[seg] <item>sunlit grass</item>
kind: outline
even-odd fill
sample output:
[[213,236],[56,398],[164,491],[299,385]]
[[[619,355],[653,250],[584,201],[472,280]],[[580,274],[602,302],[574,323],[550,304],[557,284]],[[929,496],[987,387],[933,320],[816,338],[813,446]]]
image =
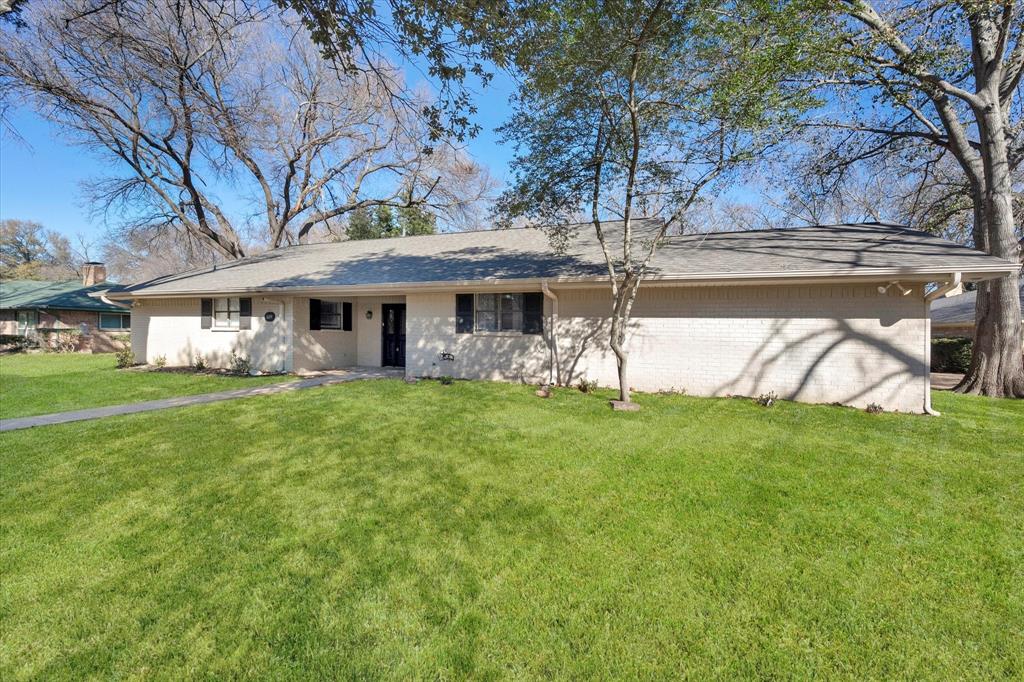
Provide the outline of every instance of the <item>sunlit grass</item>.
[[69,354],[41,353],[30,354],[0,355],[0,418],[9,418],[96,407],[252,386],[283,381],[286,377],[242,377],[199,374],[116,370],[114,354]]
[[1020,678],[1024,671],[1024,403],[935,394],[943,418],[868,414],[850,409],[780,403],[766,410],[748,401],[641,395],[639,414],[611,413],[603,397],[564,390],[543,401],[528,387],[501,384],[374,381],[0,435],[0,678],[160,677],[361,678],[807,678]]

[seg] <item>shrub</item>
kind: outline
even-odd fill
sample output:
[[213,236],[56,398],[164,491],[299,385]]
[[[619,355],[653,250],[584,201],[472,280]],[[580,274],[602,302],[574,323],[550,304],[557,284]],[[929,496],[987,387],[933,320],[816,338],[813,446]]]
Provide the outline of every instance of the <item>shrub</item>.
[[439,378],[440,383],[443,385],[452,385],[454,382],[454,378],[448,375],[444,375]]
[[198,372],[205,371],[207,367],[206,361],[201,355],[197,354],[194,358],[192,365],[193,369]]
[[154,366],[158,368],[163,368],[167,365],[167,360],[166,355],[161,355],[154,358]]
[[755,400],[756,403],[764,407],[772,407],[778,400],[778,395],[773,391],[768,393],[759,395]]
[[63,353],[74,352],[78,348],[81,332],[77,329],[53,328],[41,328],[36,330],[36,333],[45,339],[43,345],[52,352]]
[[239,355],[232,351],[230,357],[230,372],[237,375],[249,375],[251,368],[249,359],[245,356]]
[[585,394],[592,393],[597,390],[598,385],[596,380],[588,380],[581,377],[577,384],[577,387],[580,392]]
[[881,405],[874,403],[870,403],[865,409],[866,412],[870,414],[880,414],[884,411]]
[[931,353],[931,371],[937,372],[966,373],[969,368],[972,354],[972,340],[963,338],[939,338],[932,340]]
[[28,336],[18,335],[0,334],[0,346],[8,347],[10,350],[19,351],[38,346],[38,342]]
[[129,348],[125,347],[115,352],[116,367],[121,369],[130,367],[135,364],[135,357],[133,351]]

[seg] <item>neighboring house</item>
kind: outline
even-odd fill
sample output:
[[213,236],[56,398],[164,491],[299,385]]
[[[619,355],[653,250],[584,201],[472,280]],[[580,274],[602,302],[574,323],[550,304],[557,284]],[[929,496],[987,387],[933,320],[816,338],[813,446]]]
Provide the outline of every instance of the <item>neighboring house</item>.
[[[970,291],[936,299],[932,304],[932,337],[951,337],[974,338],[975,316],[976,291]],[[1022,306],[1024,306],[1024,279],[1019,285],[1019,294]]]
[[73,337],[78,349],[96,352],[107,352],[119,349],[124,345],[120,338],[130,334],[131,310],[118,304],[105,302],[97,296],[108,291],[117,291],[123,288],[106,281],[106,270],[102,263],[85,263],[83,270],[83,280],[58,282],[29,280],[0,280],[0,334],[31,337],[43,344],[53,345],[62,331]]
[[[213,365],[226,366],[232,351],[248,356],[254,368],[272,372],[363,366],[403,366],[407,375],[570,383],[585,378],[607,386],[617,385],[616,364],[607,339],[610,298],[607,270],[591,226],[583,224],[562,252],[553,251],[545,232],[535,229],[482,231],[286,247],[259,256],[133,285],[113,296],[132,301],[132,342],[137,358],[151,362],[162,356],[171,365],[189,364],[197,354]],[[929,320],[925,286],[961,277],[974,281],[1018,272],[1019,266],[917,231],[891,225],[861,224],[671,237],[659,248],[634,306],[628,341],[630,383],[639,391],[682,390],[698,395],[756,395],[771,391],[793,400],[860,405],[877,403],[890,410],[919,412],[929,410]],[[653,221],[637,223],[638,240],[658,227]],[[622,226],[607,225],[612,240]]]

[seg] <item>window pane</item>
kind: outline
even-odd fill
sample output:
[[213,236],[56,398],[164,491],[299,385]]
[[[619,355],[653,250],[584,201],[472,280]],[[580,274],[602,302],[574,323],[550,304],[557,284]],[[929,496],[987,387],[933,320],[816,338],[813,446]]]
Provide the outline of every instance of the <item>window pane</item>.
[[230,312],[240,312],[240,305],[239,298],[230,298],[228,301],[228,308]]
[[99,325],[101,329],[118,329],[122,328],[122,317],[120,314],[108,313],[100,313]]
[[215,314],[222,312],[226,313],[228,310],[228,299],[224,298],[216,298],[214,301],[214,310]]
[[477,331],[498,331],[497,320],[497,315],[495,312],[479,311],[476,314],[476,325],[475,327]]
[[341,317],[339,313],[339,305],[337,302],[325,301],[321,301],[321,311],[320,320],[322,329],[340,329],[341,325]]
[[476,299],[476,307],[477,311],[494,312],[497,310],[497,294],[477,294]]
[[503,331],[521,331],[522,327],[522,294],[502,294],[500,302],[500,329]]

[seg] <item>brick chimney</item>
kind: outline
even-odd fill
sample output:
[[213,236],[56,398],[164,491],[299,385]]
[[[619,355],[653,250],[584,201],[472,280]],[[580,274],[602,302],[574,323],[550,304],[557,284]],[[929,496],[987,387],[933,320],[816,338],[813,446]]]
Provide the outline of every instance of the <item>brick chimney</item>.
[[87,262],[83,264],[82,273],[84,286],[90,286],[104,282],[107,274],[105,265],[100,262]]

